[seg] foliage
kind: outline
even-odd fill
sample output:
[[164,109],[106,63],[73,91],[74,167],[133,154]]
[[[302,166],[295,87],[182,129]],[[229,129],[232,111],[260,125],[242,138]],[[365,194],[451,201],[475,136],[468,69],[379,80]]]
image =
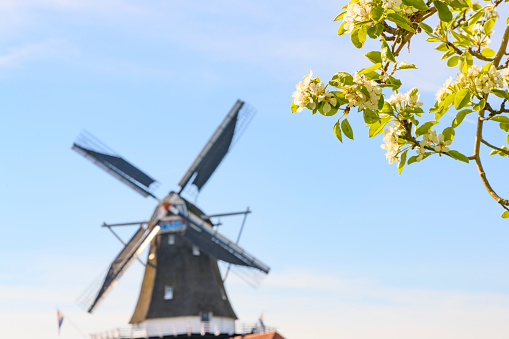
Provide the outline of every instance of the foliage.
[[[334,20],[341,21],[338,31],[339,36],[349,35],[352,44],[360,50],[367,39],[380,40],[380,49],[364,54],[372,65],[351,74],[339,71],[325,84],[310,71],[297,86],[291,106],[291,112],[300,112],[305,108],[326,116],[331,116],[342,113],[333,128],[334,135],[343,143],[343,136],[353,140],[353,130],[348,120],[354,108],[362,115],[370,138],[383,133],[383,143],[381,147],[386,150],[386,158],[390,164],[397,162],[400,175],[404,166],[421,161],[431,156],[442,155],[467,163],[474,160],[483,183],[489,194],[506,210],[502,216],[509,219],[509,201],[497,195],[487,180],[480,157],[480,147],[481,143],[492,149],[490,155],[508,156],[509,152],[506,146],[493,146],[483,136],[483,124],[488,123],[498,125],[509,143],[509,110],[504,107],[509,98],[509,59],[506,52],[509,36],[509,18],[500,44],[495,51],[489,47],[494,26],[499,17],[497,9],[501,3],[509,0],[495,0],[483,6],[470,0],[351,0]],[[426,34],[436,50],[443,52],[442,60],[450,67],[458,67],[457,78],[449,78],[436,93],[436,100],[425,115],[418,90],[414,88],[405,93],[399,92],[401,81],[395,77],[400,70],[417,69],[416,65],[399,60],[400,53],[416,34]],[[467,156],[456,150],[451,149],[455,136],[455,131],[467,114],[473,113],[478,116],[473,155]],[[455,111],[456,115],[450,126],[442,126],[441,132],[437,129],[441,119],[448,111]],[[428,26],[429,22],[438,22],[435,28]]]

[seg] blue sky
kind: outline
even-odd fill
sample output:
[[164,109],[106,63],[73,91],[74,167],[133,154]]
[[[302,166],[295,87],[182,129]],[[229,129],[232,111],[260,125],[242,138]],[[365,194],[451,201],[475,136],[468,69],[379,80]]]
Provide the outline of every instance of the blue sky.
[[[197,204],[210,214],[252,208],[240,245],[273,268],[261,286],[254,289],[233,274],[227,283],[230,299],[241,321],[255,322],[260,314],[289,339],[301,339],[322,336],[352,338],[505,338],[508,331],[509,301],[509,251],[507,222],[499,218],[501,211],[484,190],[473,165],[436,157],[406,168],[401,176],[385,159],[381,138],[368,139],[360,116],[351,120],[356,141],[339,143],[331,131],[335,118],[290,113],[291,92],[310,68],[324,80],[338,71],[352,71],[370,64],[360,51],[353,49],[346,38],[336,37],[337,24],[331,21],[344,3],[333,1],[151,1],[143,3],[123,0],[101,1],[29,0],[21,2],[1,0],[0,5],[0,174],[1,223],[0,272],[0,338],[57,338],[55,307],[85,333],[125,326],[132,315],[143,271],[135,262],[94,315],[88,315],[73,302],[108,265],[121,248],[116,239],[100,226],[103,220],[109,223],[148,219],[156,203],[146,200],[69,149],[82,128],[87,130],[162,183],[156,193],[160,198],[172,189],[237,98],[243,99],[258,110],[247,131],[200,194]],[[440,54],[422,48],[416,40],[403,61],[414,62],[421,69],[404,74],[409,87],[418,86],[426,106],[432,105],[435,89],[456,71],[439,65]],[[506,158],[486,159],[487,175],[502,196],[508,191]],[[471,155],[474,118],[466,117],[452,147]],[[220,232],[235,238],[241,218],[225,219]],[[66,320],[60,338],[81,338],[81,334]],[[493,142],[503,144],[505,136],[495,136]]]

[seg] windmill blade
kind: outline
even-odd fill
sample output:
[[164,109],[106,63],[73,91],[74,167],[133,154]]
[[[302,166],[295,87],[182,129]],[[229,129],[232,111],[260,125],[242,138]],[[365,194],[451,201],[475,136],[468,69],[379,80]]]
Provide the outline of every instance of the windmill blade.
[[145,197],[151,196],[157,199],[148,189],[157,181],[152,178],[121,157],[89,133],[84,131],[80,135],[74,143],[72,149],[84,156],[95,164],[126,184]]
[[138,230],[112,263],[102,285],[91,303],[88,307],[88,312],[91,313],[106,296],[118,281],[121,276],[129,266],[147,246],[157,234],[160,229],[159,225],[154,227],[145,229],[141,226]]
[[178,210],[175,205],[168,207],[172,213],[181,217],[188,221],[185,231],[185,236],[204,251],[218,259],[232,264],[251,267],[260,270],[266,274],[270,271],[269,267],[244,250],[239,246],[232,242],[222,235],[215,231],[205,222],[200,218],[192,213],[185,214]]
[[254,114],[254,109],[238,99],[233,107],[194,161],[188,170],[180,180],[178,184],[181,187],[180,191],[183,191],[187,184],[190,182],[196,186],[199,192],[219,165],[226,154],[229,150],[236,142],[251,120]]

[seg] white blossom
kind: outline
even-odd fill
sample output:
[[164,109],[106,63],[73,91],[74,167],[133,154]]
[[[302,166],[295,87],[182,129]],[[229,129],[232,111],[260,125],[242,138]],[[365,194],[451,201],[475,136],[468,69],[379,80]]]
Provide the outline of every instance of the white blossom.
[[450,151],[449,150],[449,148],[445,146],[447,146],[451,144],[451,142],[450,140],[444,141],[444,135],[442,134],[441,133],[438,137],[438,141],[434,148],[435,151],[441,153]]

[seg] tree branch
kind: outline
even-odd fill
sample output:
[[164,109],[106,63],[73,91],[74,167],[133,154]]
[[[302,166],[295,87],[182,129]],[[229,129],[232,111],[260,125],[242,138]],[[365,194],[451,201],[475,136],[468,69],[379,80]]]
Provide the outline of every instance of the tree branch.
[[483,139],[480,141],[487,146],[491,148],[501,152],[507,155],[509,155],[509,150],[505,150],[501,148],[499,148],[490,144],[486,141]]
[[[477,126],[475,143],[474,152],[474,157],[481,180],[485,188],[492,197],[495,200],[502,205],[509,205],[509,200],[503,199],[494,192],[487,179],[486,175],[484,171],[480,157],[480,145],[482,141],[482,132],[483,122],[482,118],[484,118],[484,109],[479,112],[479,116]],[[509,38],[509,32],[508,34],[508,40]],[[509,30],[506,30],[507,33]]]
[[494,59],[493,64],[497,69],[501,59],[502,58],[506,51],[507,45],[509,41],[509,26],[507,26],[504,32],[504,33],[500,47]]

